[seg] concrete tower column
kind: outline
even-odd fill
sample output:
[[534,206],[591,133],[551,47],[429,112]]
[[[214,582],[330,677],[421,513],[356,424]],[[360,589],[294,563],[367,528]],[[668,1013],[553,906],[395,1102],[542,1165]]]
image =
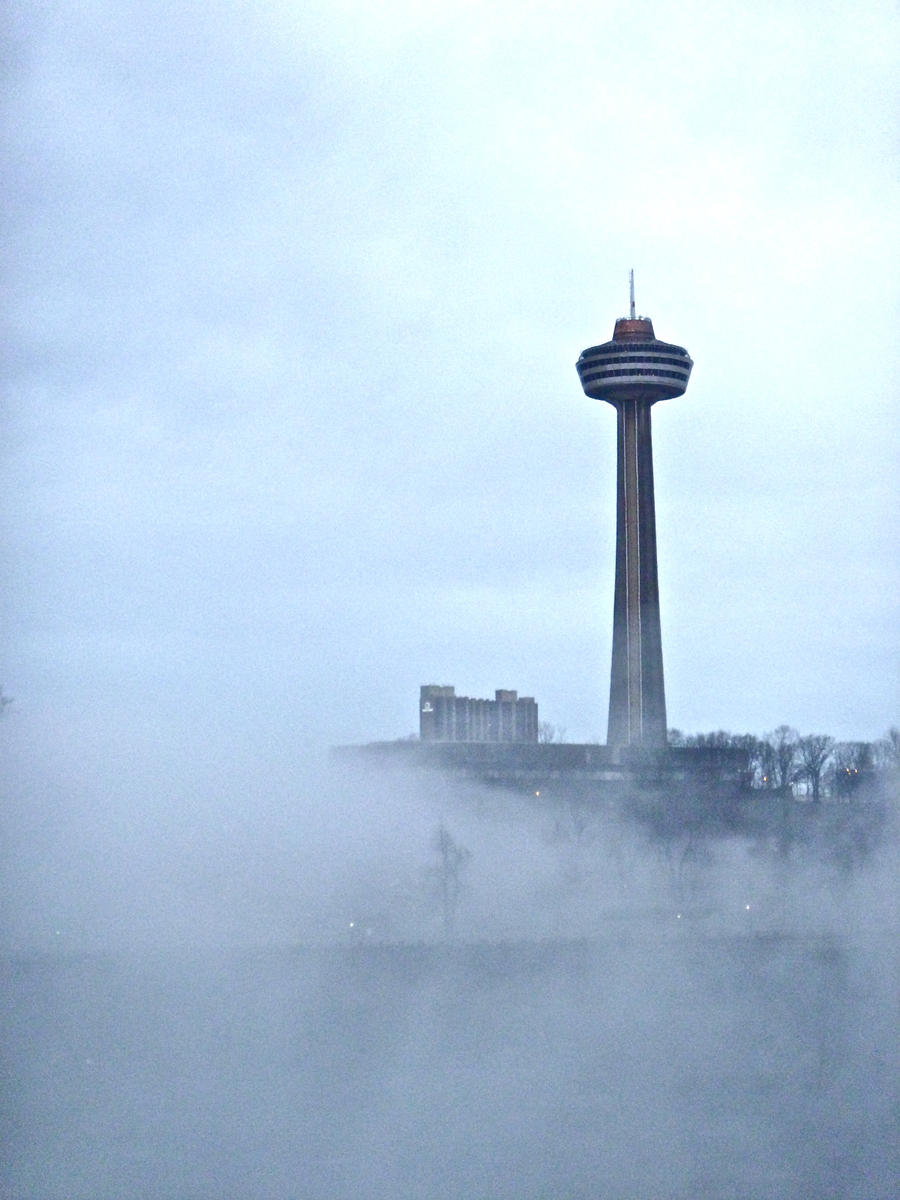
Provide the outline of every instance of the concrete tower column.
[[650,408],[648,401],[624,401],[617,404],[618,440],[617,467],[617,537],[610,702],[607,742],[611,745],[665,746],[666,720],[656,546]]

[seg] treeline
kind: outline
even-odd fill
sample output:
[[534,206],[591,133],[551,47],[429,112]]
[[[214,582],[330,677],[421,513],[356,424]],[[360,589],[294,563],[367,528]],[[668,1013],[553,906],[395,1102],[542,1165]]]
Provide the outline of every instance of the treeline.
[[892,727],[883,738],[873,742],[839,742],[825,734],[801,734],[790,726],[782,725],[762,737],[750,734],[734,734],[724,731],[687,735],[676,729],[669,730],[669,746],[725,751],[733,763],[736,759],[742,763],[740,783],[746,788],[767,789],[784,794],[804,795],[817,804],[825,795],[838,800],[850,800],[861,788],[864,792],[900,781],[900,729]]

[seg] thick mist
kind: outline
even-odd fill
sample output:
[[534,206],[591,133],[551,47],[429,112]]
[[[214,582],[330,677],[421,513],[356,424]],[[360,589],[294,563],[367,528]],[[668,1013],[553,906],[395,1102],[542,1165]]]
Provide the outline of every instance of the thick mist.
[[196,1197],[298,1198],[653,1197],[879,1198],[896,1195],[898,1075],[897,842],[891,829],[855,863],[800,846],[787,857],[764,838],[672,838],[664,842],[610,804],[589,806],[486,788],[430,774],[381,774],[334,767],[317,754],[299,774],[224,771],[213,789],[205,767],[164,795],[145,763],[96,776],[22,791],[7,808],[5,992],[7,1009],[4,1196],[29,1198]]
[[[3,950],[16,954],[75,954],[200,947],[230,948],[435,940],[447,936],[437,835],[443,827],[464,856],[456,874],[452,936],[467,941],[597,937],[622,919],[683,920],[710,933],[855,934],[896,926],[900,904],[894,882],[896,835],[890,826],[848,861],[830,841],[796,845],[787,858],[774,837],[685,833],[663,837],[613,803],[514,793],[432,773],[381,772],[333,764],[325,750],[298,751],[298,767],[247,758],[245,746],[170,746],[167,753],[102,754],[85,746],[80,758],[45,755],[40,771],[25,765],[42,730],[28,734],[10,717],[2,731],[6,776]],[[828,811],[852,813],[854,807],[834,803]]]

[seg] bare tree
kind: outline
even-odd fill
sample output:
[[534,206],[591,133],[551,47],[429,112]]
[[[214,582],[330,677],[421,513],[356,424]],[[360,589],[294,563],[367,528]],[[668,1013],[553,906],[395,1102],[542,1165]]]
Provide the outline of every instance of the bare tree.
[[438,855],[438,862],[433,872],[437,880],[441,904],[444,939],[450,940],[454,932],[456,915],[462,884],[461,879],[462,868],[471,856],[469,851],[455,842],[450,833],[442,823],[434,835],[433,846]]
[[555,725],[548,721],[541,721],[538,726],[538,742],[543,743],[565,742],[566,728]]
[[845,742],[835,744],[832,750],[829,773],[833,794],[842,798],[846,798],[853,794],[861,785],[873,775],[875,762],[872,744],[867,742]]
[[799,738],[795,744],[797,760],[796,776],[805,780],[812,793],[813,802],[818,803],[820,799],[822,774],[834,746],[834,739],[827,735],[818,735],[810,734]]
[[873,747],[874,753],[874,764],[878,770],[900,772],[900,729],[891,726],[884,738],[878,740]]
[[749,788],[761,786],[765,774],[766,752],[766,743],[752,734],[732,735],[732,746],[742,751],[746,756],[746,765],[743,772],[742,782]]
[[766,786],[778,789],[790,789],[795,777],[798,735],[796,729],[782,724],[764,738],[765,746],[763,753],[763,774],[762,783]]

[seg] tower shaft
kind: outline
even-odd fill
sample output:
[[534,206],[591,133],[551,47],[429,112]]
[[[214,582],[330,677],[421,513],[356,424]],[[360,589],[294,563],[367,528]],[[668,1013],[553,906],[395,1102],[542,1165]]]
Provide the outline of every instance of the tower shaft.
[[647,399],[622,399],[616,403],[618,430],[617,473],[617,535],[612,657],[607,744],[614,746],[640,745],[648,749],[666,746],[666,718],[657,563],[651,429],[651,401]]

